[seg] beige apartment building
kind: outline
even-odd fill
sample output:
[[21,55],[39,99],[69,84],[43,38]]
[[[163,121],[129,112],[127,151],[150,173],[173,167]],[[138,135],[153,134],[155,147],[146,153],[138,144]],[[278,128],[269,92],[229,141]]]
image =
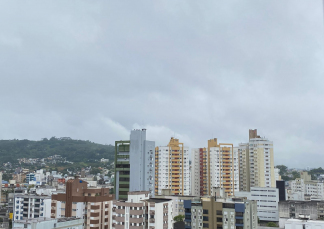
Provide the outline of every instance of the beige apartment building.
[[250,191],[250,187],[276,187],[275,175],[274,168],[274,163],[273,142],[261,137],[257,133],[257,129],[253,130],[249,130],[249,143],[244,144],[240,144],[238,148],[240,163],[239,172],[240,170],[240,188],[239,186],[240,191]]
[[114,196],[109,193],[109,188],[88,188],[87,185],[88,183],[77,178],[72,180],[68,180],[66,183],[66,193],[58,193],[52,195],[51,212],[51,218],[72,217],[84,219],[84,228],[89,229],[106,229],[110,228],[109,225],[112,219],[112,208]]

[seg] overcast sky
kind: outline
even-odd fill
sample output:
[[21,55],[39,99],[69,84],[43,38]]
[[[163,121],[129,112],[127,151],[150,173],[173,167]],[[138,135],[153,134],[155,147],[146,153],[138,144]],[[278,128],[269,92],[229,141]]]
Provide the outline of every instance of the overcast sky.
[[0,139],[31,139],[38,140],[45,137],[69,137],[107,144],[114,144],[114,140],[129,139],[130,130],[134,128],[147,128],[147,139],[156,141],[156,145],[166,145],[172,135],[191,148],[206,147],[208,139],[216,137],[222,142],[237,144],[248,141],[248,128],[257,128],[260,135],[274,141],[275,164],[285,164],[291,167],[324,166],[323,138],[324,134],[324,81],[323,46],[324,40],[323,9],[321,0],[244,1],[240,0],[210,1],[185,0],[143,1],[89,1],[0,1]]

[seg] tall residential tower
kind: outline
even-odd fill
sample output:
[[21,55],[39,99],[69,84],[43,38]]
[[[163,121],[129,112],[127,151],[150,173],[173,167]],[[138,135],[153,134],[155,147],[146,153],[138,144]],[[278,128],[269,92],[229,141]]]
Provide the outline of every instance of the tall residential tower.
[[223,188],[228,196],[233,196],[235,191],[239,189],[239,171],[238,148],[233,146],[233,144],[221,143],[217,143],[217,138],[213,138],[215,139],[208,140],[208,147],[204,148],[192,149],[192,171],[191,190],[191,194],[200,196],[207,195],[211,195],[212,189],[214,187],[218,187]]
[[162,195],[162,189],[170,189],[174,195],[189,195],[190,191],[189,164],[189,147],[184,147],[183,143],[180,143],[179,140],[172,137],[168,145],[163,147],[156,147],[155,150],[155,194]]
[[240,191],[250,191],[250,187],[276,187],[274,168],[273,142],[261,137],[257,135],[257,130],[249,130],[249,144],[241,144],[239,148],[240,166]]

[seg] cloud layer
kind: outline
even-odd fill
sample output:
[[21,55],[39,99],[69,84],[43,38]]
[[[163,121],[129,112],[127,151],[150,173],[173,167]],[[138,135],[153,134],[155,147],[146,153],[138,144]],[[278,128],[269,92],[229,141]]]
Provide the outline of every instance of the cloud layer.
[[231,142],[235,144],[248,141],[248,128],[257,128],[260,134],[275,142],[275,164],[285,164],[293,167],[324,166],[321,160],[322,152],[321,142],[324,136],[323,77],[323,7],[321,1],[309,1],[295,0],[258,2],[231,0],[222,2],[189,0],[152,2],[142,1],[48,1],[20,2],[5,1],[0,3],[0,102],[1,108],[0,139],[22,138],[37,139],[54,136],[68,136],[112,145],[115,140],[128,138],[130,129],[144,127],[148,129],[148,139],[155,140],[157,145],[166,145],[172,135],[191,147],[205,147],[208,139],[216,137],[222,142]]

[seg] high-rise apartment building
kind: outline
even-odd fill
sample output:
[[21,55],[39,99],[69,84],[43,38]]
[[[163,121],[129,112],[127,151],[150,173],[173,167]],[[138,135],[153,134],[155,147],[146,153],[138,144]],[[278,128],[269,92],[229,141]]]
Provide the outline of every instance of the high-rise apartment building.
[[183,143],[180,143],[179,140],[172,137],[168,145],[169,146],[157,147],[155,149],[155,194],[160,195],[162,194],[162,189],[170,189],[174,195],[189,195],[190,191],[189,158],[189,148],[184,146]]
[[249,130],[249,144],[241,144],[239,147],[240,169],[240,191],[250,191],[250,187],[276,187],[274,168],[273,146],[273,142],[261,137],[257,135],[257,130]]
[[207,195],[211,195],[212,189],[214,187],[219,187],[224,189],[228,196],[234,195],[234,191],[239,190],[239,169],[238,148],[233,146],[233,144],[223,143],[218,143],[217,138],[213,138],[215,139],[208,140],[208,147],[204,148],[192,149],[192,157],[191,194],[200,196]]
[[127,193],[130,191],[149,191],[154,198],[154,185],[155,163],[155,142],[146,140],[146,129],[137,129],[131,131],[130,137],[130,141],[116,141],[115,144],[115,191],[116,199],[127,199]]

